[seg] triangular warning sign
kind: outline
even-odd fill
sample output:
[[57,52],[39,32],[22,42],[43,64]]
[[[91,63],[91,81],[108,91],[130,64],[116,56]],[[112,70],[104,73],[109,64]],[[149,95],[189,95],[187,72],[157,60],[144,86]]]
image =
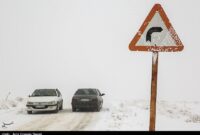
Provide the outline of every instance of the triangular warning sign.
[[167,52],[171,52],[182,51],[184,47],[182,43],[171,24],[166,14],[160,4],[155,4],[154,6],[147,17],[137,33],[131,42],[129,46],[129,49],[132,51],[152,51]]

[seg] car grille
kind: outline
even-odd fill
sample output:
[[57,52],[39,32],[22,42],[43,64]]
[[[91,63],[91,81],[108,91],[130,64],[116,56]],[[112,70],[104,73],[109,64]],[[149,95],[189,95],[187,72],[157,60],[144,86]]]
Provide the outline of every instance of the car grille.
[[37,109],[45,109],[49,107],[47,106],[42,107],[32,106],[32,107],[32,108]]
[[46,102],[34,102],[33,105],[48,105],[50,103]]

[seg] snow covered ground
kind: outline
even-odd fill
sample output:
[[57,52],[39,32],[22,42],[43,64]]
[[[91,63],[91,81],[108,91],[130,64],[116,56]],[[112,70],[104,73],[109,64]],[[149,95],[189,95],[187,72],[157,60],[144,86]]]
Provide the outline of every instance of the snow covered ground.
[[[64,110],[63,110],[56,114],[54,113],[37,113],[29,115],[26,112],[25,107],[26,99],[18,97],[13,99],[5,100],[0,99],[0,131],[11,130],[15,130],[20,131],[24,130],[43,131],[50,131],[54,130],[63,131],[79,130],[102,131],[117,131],[121,130],[140,131],[148,131],[149,123],[149,101],[141,100],[114,100],[111,102],[104,102],[104,106],[100,112],[72,112],[70,105],[65,105]],[[180,101],[158,101],[157,105],[157,109],[156,130],[182,130],[199,130],[200,124],[200,102],[196,101],[192,102]],[[2,123],[13,123],[10,125],[5,125]]]

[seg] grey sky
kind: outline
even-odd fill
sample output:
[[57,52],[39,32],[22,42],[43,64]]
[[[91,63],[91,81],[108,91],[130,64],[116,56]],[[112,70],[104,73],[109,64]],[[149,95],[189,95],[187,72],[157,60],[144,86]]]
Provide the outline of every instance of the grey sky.
[[179,0],[114,0],[0,0],[0,78],[0,88],[1,96],[5,95],[10,91],[13,95],[26,96],[36,88],[59,88],[67,99],[71,99],[71,96],[77,88],[88,87],[95,87],[106,93],[107,97],[133,99],[137,98],[150,99],[151,66],[152,52],[132,52],[128,50],[128,45],[139,29],[147,15],[155,3],[160,3],[163,7],[173,26],[185,46],[183,52],[177,53],[160,53],[159,57],[158,90],[158,99],[189,100],[199,100],[200,91],[200,87],[199,83],[200,79],[200,52],[199,37],[200,25],[200,0],[194,0],[187,1]]

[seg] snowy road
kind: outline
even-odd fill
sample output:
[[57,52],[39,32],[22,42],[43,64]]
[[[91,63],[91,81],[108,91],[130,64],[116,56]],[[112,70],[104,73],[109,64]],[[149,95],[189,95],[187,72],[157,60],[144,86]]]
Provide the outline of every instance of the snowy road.
[[31,115],[35,115],[37,118],[23,125],[16,129],[17,130],[21,131],[26,130],[42,131],[45,130],[64,130],[73,130],[82,130],[89,125],[92,119],[96,114],[94,114],[98,112],[78,112],[74,113],[69,110],[65,109],[56,114],[52,113],[46,113],[40,114],[42,113],[33,114]]
[[[149,106],[148,101],[143,100],[131,101],[121,101],[116,100],[113,102],[107,102],[103,107],[100,112],[92,112],[88,111],[80,112],[72,112],[70,105],[66,105],[63,110],[56,113],[46,112],[30,114],[27,114],[25,107],[25,102],[20,102],[13,100],[15,101],[0,102],[0,131],[14,130],[15,131],[120,131],[124,130],[131,131],[148,131],[149,121]],[[199,130],[200,122],[200,102],[173,102],[159,101],[157,105],[157,109],[156,130]],[[11,123],[13,124],[4,126],[2,123]]]
[[[84,111],[72,112],[72,110],[70,106],[64,106],[63,110],[59,111],[58,113],[50,112],[35,112],[32,114],[27,114],[25,106],[26,102],[10,101],[12,102],[8,102],[0,104],[1,108],[0,109],[0,131],[12,130],[19,131],[70,131],[87,130],[89,126],[94,126],[96,122],[98,119],[99,113],[103,112],[106,109],[102,108],[100,112]],[[3,122],[4,123],[10,123],[12,122],[14,124],[4,126]],[[11,106],[16,106],[17,107],[13,107]]]

